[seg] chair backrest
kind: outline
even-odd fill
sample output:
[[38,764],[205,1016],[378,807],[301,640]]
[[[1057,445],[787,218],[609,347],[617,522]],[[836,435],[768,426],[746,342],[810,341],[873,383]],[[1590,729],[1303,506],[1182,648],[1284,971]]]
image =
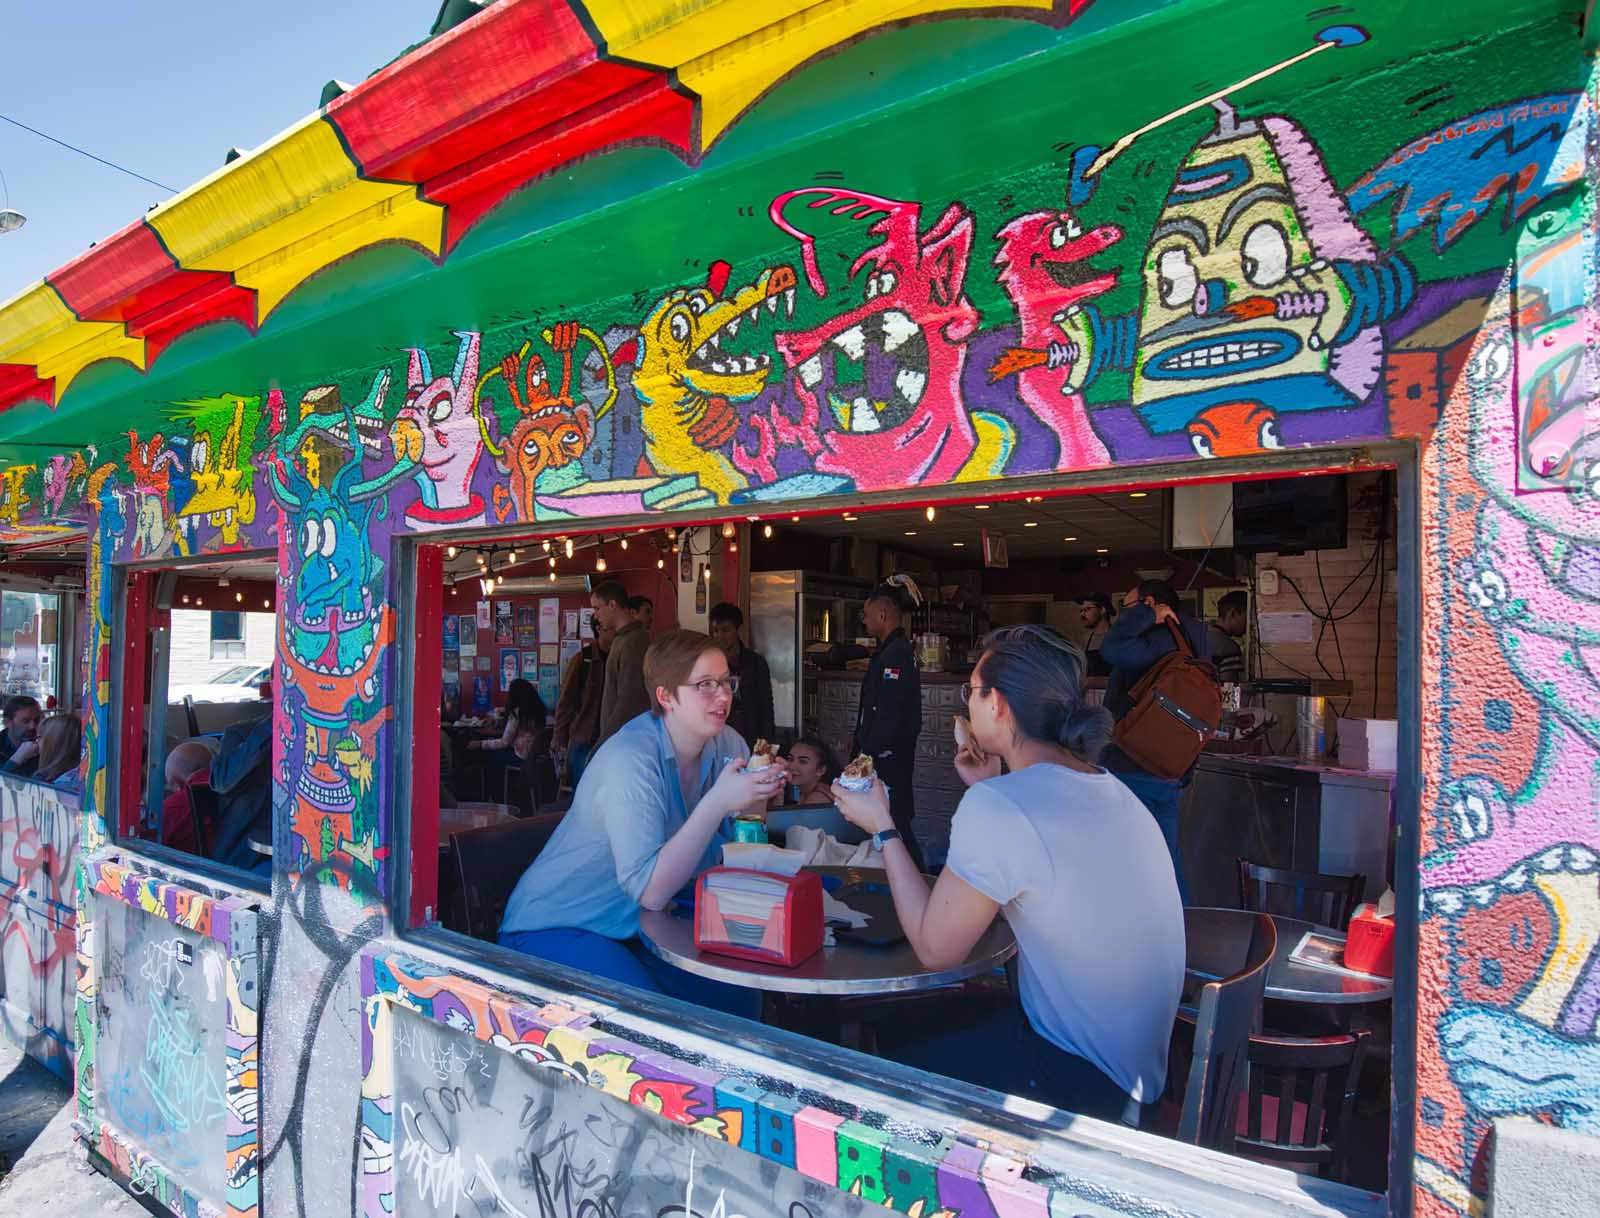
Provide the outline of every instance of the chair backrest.
[[1345,929],[1365,890],[1366,876],[1359,874],[1346,876],[1269,867],[1238,858],[1242,909],[1296,918],[1340,930]]
[[1369,1036],[1365,1030],[1347,1034],[1305,1039],[1251,1035],[1248,1051],[1249,1081],[1244,1110],[1236,1120],[1235,1152],[1276,1163],[1312,1167],[1327,1178],[1343,1181],[1349,1129]]
[[549,841],[565,813],[552,813],[454,834],[450,840],[458,871],[459,887],[464,907],[463,931],[472,937],[492,941],[497,933],[508,899],[518,880]]
[[1250,1035],[1259,1028],[1268,968],[1277,946],[1277,931],[1269,916],[1258,913],[1253,919],[1249,946],[1241,970],[1202,987],[1195,1015],[1194,1046],[1177,1134],[1180,1141],[1221,1150],[1231,1148],[1239,1094],[1246,1077]]
[[[218,794],[208,783],[192,782],[186,786],[191,812],[191,821],[194,838],[193,847],[177,843],[169,843],[181,849],[190,849],[193,853],[202,857],[210,857],[212,842],[220,812],[220,800]],[[167,828],[164,824],[161,831],[166,832]]]

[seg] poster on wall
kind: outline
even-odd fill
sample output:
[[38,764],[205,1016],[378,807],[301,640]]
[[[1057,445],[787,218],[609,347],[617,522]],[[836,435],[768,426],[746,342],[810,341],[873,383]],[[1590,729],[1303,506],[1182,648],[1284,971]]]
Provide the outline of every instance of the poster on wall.
[[476,658],[476,669],[482,672],[491,672],[493,669],[493,657],[486,653],[480,653]]
[[515,638],[512,603],[508,601],[497,601],[494,605],[494,621],[495,643],[500,646],[508,646],[514,644]]
[[516,680],[521,674],[520,656],[518,650],[512,647],[500,649],[498,657],[499,667],[499,688],[501,692],[507,691],[512,681]]
[[478,675],[473,678],[473,693],[472,710],[475,715],[480,715],[489,713],[492,707],[491,677],[484,675]]
[[534,650],[526,650],[521,652],[521,676],[525,679],[537,684],[539,679],[539,652]]
[[535,647],[538,641],[536,612],[532,606],[519,606],[517,610],[516,629],[516,645],[523,649]]
[[541,598],[539,605],[538,643],[543,644],[553,644],[559,642],[559,626],[560,604],[558,598]]
[[579,613],[576,609],[563,611],[562,634],[563,640],[577,638],[579,630]]
[[451,651],[445,651],[442,656],[442,678],[447,681],[456,679],[459,669],[458,653]]
[[442,683],[441,700],[441,718],[448,722],[452,721],[461,715],[461,686],[459,680],[447,680]]
[[582,640],[577,639],[570,639],[562,642],[559,646],[559,667],[564,675],[573,658],[581,653],[583,646]]
[[459,638],[458,619],[456,615],[445,615],[442,620],[442,647],[445,652],[452,652],[458,650]]
[[476,606],[476,624],[481,629],[488,629],[491,624],[491,609],[489,600],[479,600]]
[[541,697],[548,705],[553,706],[559,697],[560,677],[560,669],[554,665],[541,665],[539,669],[539,692]]
[[474,617],[470,615],[461,615],[458,620],[458,645],[459,653],[466,667],[471,668],[471,659],[477,655],[477,626]]
[[539,662],[544,665],[554,665],[559,664],[560,652],[560,645],[555,643],[540,644],[539,653]]
[[590,607],[585,607],[579,610],[579,638],[583,640],[591,640],[595,637],[594,632],[594,610]]

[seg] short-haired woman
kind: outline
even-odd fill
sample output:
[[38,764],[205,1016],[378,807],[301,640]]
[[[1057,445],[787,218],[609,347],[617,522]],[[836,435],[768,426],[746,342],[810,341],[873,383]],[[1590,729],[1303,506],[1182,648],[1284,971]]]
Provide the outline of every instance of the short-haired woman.
[[1002,1011],[979,1014],[970,1026],[944,1027],[935,1035],[886,1054],[922,1067],[1082,1114],[1137,1125],[1141,1106],[1157,1100],[1165,1081],[1167,1049],[1184,976],[1185,939],[1181,904],[1166,843],[1143,805],[1118,779],[1092,763],[1109,739],[1110,715],[1080,700],[1084,653],[1048,627],[1026,626],[993,632],[964,693],[980,760],[969,747],[958,754],[955,767],[969,787],[954,817],[948,861],[931,892],[896,836],[881,781],[862,794],[834,785],[834,800],[847,818],[880,840],[898,917],[919,959],[928,967],[950,967],[963,960],[1002,910],[1019,943],[1020,996]]
[[660,636],[644,654],[644,675],[652,695],[652,714],[631,720],[595,752],[575,792],[571,811],[512,892],[499,932],[499,942],[518,951],[635,986],[750,1017],[759,1013],[759,993],[706,981],[659,961],[637,943],[640,909],[662,910],[698,873],[720,862],[720,845],[732,840],[730,818],[746,811],[760,811],[786,780],[783,764],[748,774],[749,747],[726,723],[735,685],[725,654],[706,634],[680,629]]

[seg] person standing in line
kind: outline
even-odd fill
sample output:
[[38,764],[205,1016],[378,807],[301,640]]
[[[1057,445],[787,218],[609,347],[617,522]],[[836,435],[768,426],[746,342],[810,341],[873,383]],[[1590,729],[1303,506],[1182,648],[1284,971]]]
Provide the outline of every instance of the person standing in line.
[[863,613],[865,628],[878,643],[860,690],[858,720],[852,744],[853,755],[868,755],[889,793],[892,819],[919,870],[924,867],[924,857],[913,828],[915,809],[913,786],[915,751],[922,724],[920,676],[913,647],[902,626],[904,607],[901,590],[891,584],[881,584],[868,596]]
[[631,617],[645,628],[647,634],[653,634],[653,622],[654,610],[652,598],[641,595],[629,597],[628,610]]
[[[1204,659],[1210,655],[1204,624],[1180,611],[1177,596],[1170,584],[1163,580],[1145,580],[1130,590],[1123,602],[1123,610],[1102,642],[1102,654],[1111,668],[1104,705],[1118,721],[1135,705],[1129,691],[1154,664],[1178,648],[1168,623],[1176,624],[1196,657]],[[1180,779],[1170,780],[1147,772],[1113,744],[1106,751],[1103,762],[1149,809],[1165,838],[1180,892],[1187,904],[1187,886],[1181,859],[1179,812],[1182,793],[1192,779],[1193,768]]]
[[1092,677],[1104,677],[1109,675],[1109,667],[1101,656],[1100,648],[1113,620],[1113,611],[1110,598],[1105,593],[1094,593],[1080,600],[1080,621],[1086,631],[1081,645],[1086,654],[1088,666],[1085,675]]
[[571,659],[565,672],[555,711],[553,747],[557,753],[565,756],[568,782],[575,789],[590,756],[598,731],[605,678],[605,663],[616,633],[615,628],[596,619],[596,637]]
[[591,602],[597,627],[608,625],[616,632],[606,662],[598,732],[593,743],[596,750],[628,722],[651,709],[651,695],[644,676],[644,655],[650,644],[649,631],[629,612],[629,594],[619,580],[605,580],[591,590]]
[[1207,634],[1212,660],[1217,668],[1220,681],[1224,683],[1241,683],[1245,677],[1244,655],[1237,641],[1246,634],[1248,621],[1248,596],[1244,590],[1235,590],[1224,595],[1218,602],[1216,619],[1209,625]]
[[709,616],[710,635],[727,656],[730,670],[738,681],[728,722],[752,747],[759,740],[775,741],[776,731],[770,668],[761,654],[744,645],[739,633],[744,621],[742,611],[733,603],[723,602],[712,607]]

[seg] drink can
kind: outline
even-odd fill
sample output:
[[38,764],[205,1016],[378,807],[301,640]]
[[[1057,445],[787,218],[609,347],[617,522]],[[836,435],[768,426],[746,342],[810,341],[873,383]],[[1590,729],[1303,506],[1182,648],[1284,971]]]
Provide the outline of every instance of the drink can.
[[1297,734],[1300,758],[1311,760],[1322,758],[1326,750],[1326,721],[1327,699],[1322,696],[1301,696],[1297,701]]
[[767,830],[764,820],[758,817],[742,816],[734,819],[735,840],[740,843],[765,844],[768,840]]

